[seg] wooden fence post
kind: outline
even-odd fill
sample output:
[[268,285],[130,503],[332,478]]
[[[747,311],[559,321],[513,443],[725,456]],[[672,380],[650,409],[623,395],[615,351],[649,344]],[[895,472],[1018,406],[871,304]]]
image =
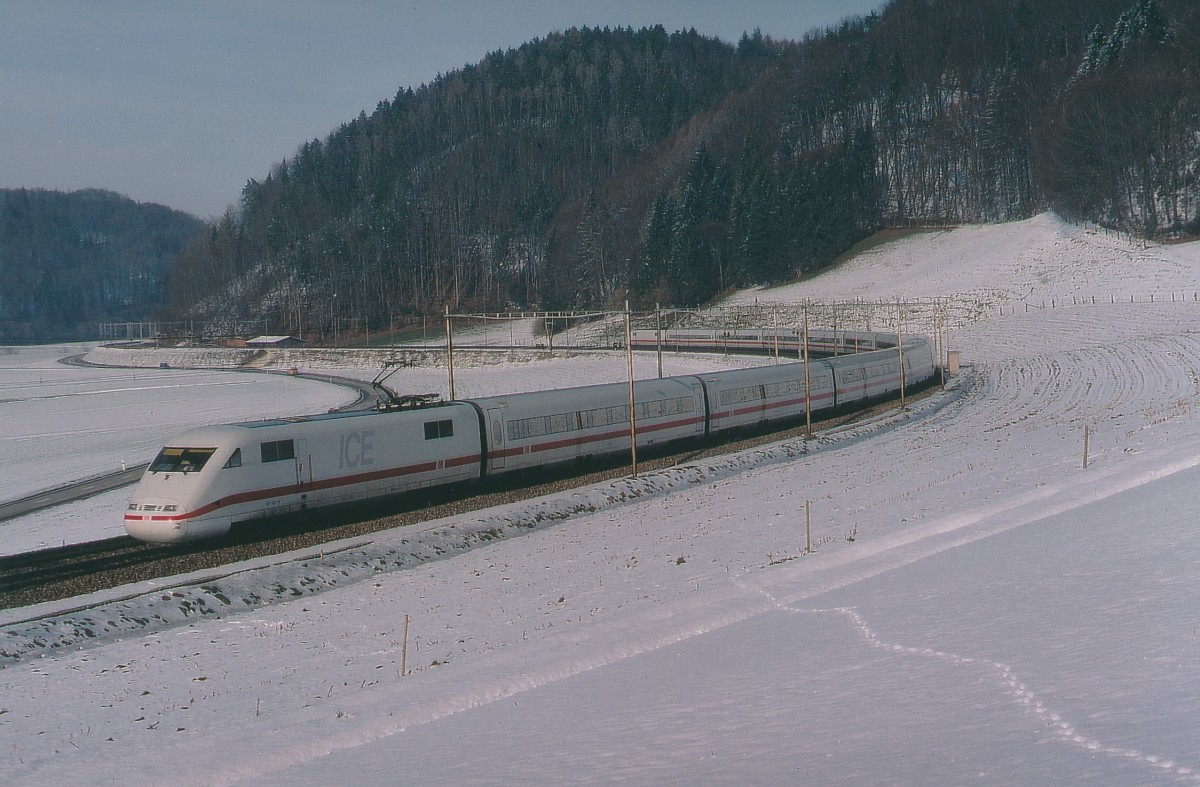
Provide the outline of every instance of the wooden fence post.
[[407,675],[407,663],[408,633],[409,631],[410,617],[407,613],[404,618],[402,653],[402,664],[401,675],[403,676]]
[[812,550],[811,539],[811,501],[807,500],[806,499],[805,505],[806,544],[805,554],[809,554]]

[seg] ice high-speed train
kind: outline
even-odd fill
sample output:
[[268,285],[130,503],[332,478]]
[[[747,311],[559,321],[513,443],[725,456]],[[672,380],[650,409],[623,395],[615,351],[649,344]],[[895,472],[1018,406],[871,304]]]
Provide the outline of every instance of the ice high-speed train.
[[[124,515],[125,531],[141,541],[168,543],[217,536],[246,521],[399,495],[421,488],[489,479],[554,465],[617,455],[630,450],[628,382],[445,402],[425,402],[423,406],[267,420],[196,428],[178,435],[162,448],[139,482]],[[638,450],[720,434],[728,430],[802,418],[807,404],[814,412],[890,396],[901,388],[900,358],[904,366],[903,385],[912,387],[934,376],[934,356],[926,340],[909,337],[899,348],[894,335],[838,332],[820,341],[810,336],[810,350],[852,352],[809,361],[807,394],[804,363],[794,362],[635,382],[634,391]],[[716,349],[733,334],[690,332],[666,332],[669,347]],[[637,332],[633,346],[654,347],[660,339],[657,331]],[[739,341],[776,344],[756,331],[757,337],[740,336]]]

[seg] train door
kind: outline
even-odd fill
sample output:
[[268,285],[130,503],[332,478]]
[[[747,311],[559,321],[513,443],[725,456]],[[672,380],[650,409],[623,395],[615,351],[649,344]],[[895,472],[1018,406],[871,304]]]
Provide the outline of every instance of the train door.
[[486,412],[486,421],[489,431],[489,449],[490,469],[504,469],[504,422],[502,408],[489,408]]
[[294,453],[293,458],[296,483],[295,491],[298,495],[297,510],[303,512],[307,510],[309,502],[308,491],[311,486],[311,458],[307,450],[307,439],[300,438],[294,441]]
[[307,440],[302,438],[296,440],[295,457],[295,466],[297,490],[301,492],[305,492],[311,487],[312,479],[311,457],[307,450]]
[[708,386],[698,377],[695,386],[695,405],[698,409],[697,411],[703,416],[700,422],[698,431],[701,435],[706,436],[710,433],[711,424],[712,406],[709,400]]

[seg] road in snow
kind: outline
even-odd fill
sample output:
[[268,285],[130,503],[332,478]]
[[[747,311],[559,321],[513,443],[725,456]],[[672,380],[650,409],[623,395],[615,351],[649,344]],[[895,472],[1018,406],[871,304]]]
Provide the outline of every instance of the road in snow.
[[[954,326],[954,343],[970,366],[953,391],[922,402],[886,429],[866,425],[804,445],[803,441],[357,541],[294,562],[262,561],[233,575],[158,590],[37,625],[11,623],[0,630],[0,650],[26,647],[24,660],[0,668],[0,734],[6,775],[18,782],[170,784],[475,783],[832,783],[1139,784],[1200,782],[1199,530],[1200,422],[1195,409],[1200,370],[1200,246],[1143,248],[1044,216],[1025,222],[906,238],[806,284],[742,297],[955,296],[981,318]],[[466,550],[473,527],[525,533]],[[403,571],[385,566],[427,548],[449,556]],[[815,552],[803,555],[803,501],[812,502]],[[65,651],[37,658],[37,638],[71,643]],[[1022,304],[1077,299],[1090,305],[1026,310]],[[1090,431],[1089,468],[1082,468],[1083,427]],[[0,623],[26,617],[34,610],[0,611]]]

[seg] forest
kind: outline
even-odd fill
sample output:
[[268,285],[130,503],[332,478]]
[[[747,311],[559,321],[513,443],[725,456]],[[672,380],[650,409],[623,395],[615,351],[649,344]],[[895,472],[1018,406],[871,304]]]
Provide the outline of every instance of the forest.
[[154,204],[142,204],[108,191],[88,190],[69,193],[32,189],[0,189],[0,340],[7,342],[41,342],[65,339],[95,339],[100,322],[151,320],[165,303],[168,269],[189,240],[204,228],[204,223],[195,217]]
[[408,88],[299,149],[244,185],[240,200],[189,242],[168,270],[162,316],[229,326],[252,319],[318,340],[337,328],[381,333],[431,315],[515,309],[563,309],[698,305],[732,288],[783,281],[822,269],[857,242],[883,227],[1007,221],[1048,209],[1151,239],[1200,234],[1200,9],[1194,0],[892,0],[878,11],[788,42],[754,31],[732,44],[687,30],[571,28],[498,52],[414,89]]

